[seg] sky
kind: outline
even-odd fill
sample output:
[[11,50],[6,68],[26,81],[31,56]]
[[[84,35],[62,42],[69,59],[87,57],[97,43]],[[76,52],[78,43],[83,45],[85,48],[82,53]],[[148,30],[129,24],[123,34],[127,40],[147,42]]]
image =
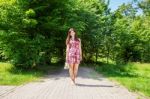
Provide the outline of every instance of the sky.
[[117,9],[118,7],[119,6],[124,3],[127,3],[133,1],[131,0],[110,0],[110,5],[108,6],[112,9],[110,10],[113,11]]
[[[118,7],[124,3],[126,4],[133,1],[134,0],[110,0],[109,7],[110,9],[111,7],[111,11],[115,11]],[[137,15],[141,15],[142,14],[142,10],[138,9]],[[139,0],[139,1],[140,1],[141,0]]]

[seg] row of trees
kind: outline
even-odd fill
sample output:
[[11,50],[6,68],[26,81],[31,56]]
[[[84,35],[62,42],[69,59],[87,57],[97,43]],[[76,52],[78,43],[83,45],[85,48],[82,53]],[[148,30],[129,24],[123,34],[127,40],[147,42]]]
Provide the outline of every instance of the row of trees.
[[[115,12],[111,12],[109,7],[108,9],[109,1],[101,0],[51,0],[44,0],[46,1],[38,0],[0,0],[0,60],[3,61],[9,60],[16,66],[20,66],[26,68],[31,68],[37,65],[49,64],[54,61],[59,62],[64,62],[65,56],[65,47],[66,49],[65,41],[67,34],[68,29],[71,27],[75,28],[79,37],[80,37],[82,41],[83,59],[84,62],[96,62],[103,58],[107,58],[107,60],[113,60],[117,63],[124,63],[130,61],[150,62],[150,56],[149,52],[150,46],[150,28],[149,30],[150,22],[150,15],[149,11],[150,1],[146,0],[140,1],[141,2],[136,1],[126,4],[121,5]],[[137,16],[137,12],[140,8],[143,12],[143,14]]]

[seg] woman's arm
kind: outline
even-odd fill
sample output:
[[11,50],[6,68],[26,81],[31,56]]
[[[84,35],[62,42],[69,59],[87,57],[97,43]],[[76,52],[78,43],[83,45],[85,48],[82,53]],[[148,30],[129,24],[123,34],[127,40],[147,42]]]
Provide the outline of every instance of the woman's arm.
[[66,46],[66,61],[68,57],[69,45],[68,43]]
[[79,44],[80,56],[81,61],[82,59],[82,52],[81,43],[81,39],[79,38],[80,43]]

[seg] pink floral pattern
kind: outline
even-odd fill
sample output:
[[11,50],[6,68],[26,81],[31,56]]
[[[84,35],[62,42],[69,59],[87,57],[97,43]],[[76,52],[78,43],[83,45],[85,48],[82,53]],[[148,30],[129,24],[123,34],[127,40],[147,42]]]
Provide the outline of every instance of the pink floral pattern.
[[71,40],[70,38],[69,47],[68,54],[66,62],[69,64],[79,64],[80,62],[80,53],[79,44],[80,42],[75,40]]

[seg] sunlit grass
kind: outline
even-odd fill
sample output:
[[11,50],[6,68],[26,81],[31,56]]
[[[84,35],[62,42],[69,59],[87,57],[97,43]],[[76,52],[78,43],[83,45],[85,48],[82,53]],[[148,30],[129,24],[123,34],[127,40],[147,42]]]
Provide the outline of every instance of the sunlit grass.
[[12,68],[13,70],[13,66],[11,64],[7,63],[0,63],[0,85],[18,85],[33,81],[37,80],[42,74],[42,72],[30,71],[22,72],[24,71],[18,70],[14,70],[13,72]]
[[29,70],[15,69],[14,68],[10,63],[0,63],[0,85],[19,85],[24,84],[29,82],[38,80],[39,78],[43,76],[47,73],[53,72],[54,70],[54,72],[61,66],[57,67],[59,66],[42,66],[37,69],[33,70]]
[[150,83],[150,64],[146,63],[129,63],[125,65],[118,65],[108,64],[104,64],[100,66],[101,65],[97,66],[96,67],[96,71],[97,71],[104,74],[104,75],[108,77],[112,80],[116,80],[117,81],[121,84],[127,87],[129,90],[143,94],[147,96],[150,96],[150,87],[149,89]]

